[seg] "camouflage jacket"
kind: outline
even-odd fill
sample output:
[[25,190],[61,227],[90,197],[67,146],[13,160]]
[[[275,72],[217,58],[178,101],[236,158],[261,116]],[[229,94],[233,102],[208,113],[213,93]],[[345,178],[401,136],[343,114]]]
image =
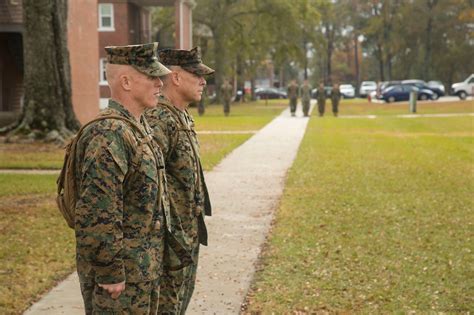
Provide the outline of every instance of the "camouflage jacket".
[[233,88],[231,84],[227,83],[228,84],[223,84],[221,87],[221,95],[223,100],[225,101],[229,101],[233,98],[232,97]]
[[323,102],[323,104],[326,100],[326,92],[324,88],[323,89],[319,88],[318,88],[316,93],[316,97],[319,103]]
[[297,84],[289,84],[287,88],[287,94],[288,98],[297,98],[298,96],[298,92],[299,88]]
[[338,103],[341,97],[341,93],[339,89],[340,88],[333,88],[331,91],[331,99],[332,103]]
[[171,227],[174,234],[180,236],[188,250],[192,250],[199,243],[207,246],[207,232],[204,222],[204,215],[211,215],[211,206],[201,166],[199,151],[199,145],[196,133],[194,129],[194,121],[191,115],[186,111],[182,111],[173,106],[167,99],[161,97],[156,108],[146,111],[145,115],[153,131],[154,139],[160,146],[165,158],[165,167],[170,199]]
[[311,99],[311,86],[309,85],[305,85],[303,84],[300,89],[300,95],[303,101],[307,101]]
[[[86,127],[78,143],[76,155],[76,174],[78,193],[76,208],[76,257],[78,274],[81,282],[95,282],[104,284],[117,283],[122,281],[133,282],[149,281],[159,277],[162,267],[164,232],[164,212],[159,199],[165,186],[164,165],[162,153],[154,146],[146,144],[147,139],[142,139],[138,132],[126,122],[114,119],[106,119]],[[151,129],[143,118],[140,123],[120,104],[111,100],[107,109],[99,115],[119,115],[136,122],[151,139]]]

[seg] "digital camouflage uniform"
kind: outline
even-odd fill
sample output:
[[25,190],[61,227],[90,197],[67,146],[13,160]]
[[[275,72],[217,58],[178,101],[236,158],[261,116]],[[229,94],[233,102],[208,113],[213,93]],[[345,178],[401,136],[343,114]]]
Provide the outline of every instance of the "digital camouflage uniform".
[[308,116],[310,106],[311,94],[311,87],[310,85],[306,83],[307,84],[303,84],[300,89],[300,94],[302,101],[303,112],[304,116]]
[[[78,191],[75,213],[76,260],[86,314],[156,314],[159,294],[159,278],[162,271],[162,262],[164,246],[165,217],[169,217],[169,208],[166,203],[161,202],[165,187],[164,162],[162,153],[156,145],[151,145],[152,139],[150,127],[143,118],[139,123],[128,110],[116,101],[110,100],[108,108],[98,116],[116,115],[131,120],[135,127],[128,122],[111,118],[98,121],[86,127],[78,141],[75,159],[75,174]],[[157,43],[147,45],[108,47],[109,62],[132,65],[139,71],[152,76],[158,76],[170,71],[154,59]],[[114,284],[125,281],[125,289],[117,299],[112,299],[109,293],[97,284]]]
[[232,97],[233,92],[233,88],[231,84],[227,82],[225,82],[221,87],[221,95],[223,100],[224,106],[224,112],[225,116],[228,116],[230,112],[230,104]]
[[[183,268],[179,261],[179,256],[172,250],[167,251],[160,291],[159,314],[184,314],[192,297],[196,278],[200,244],[207,245],[207,232],[204,220],[204,215],[211,215],[211,206],[204,178],[199,155],[199,145],[192,116],[185,110],[178,110],[168,99],[161,97],[156,108],[146,111],[146,118],[153,130],[154,138],[161,148],[165,157],[165,163],[170,199],[171,227],[175,235],[180,235],[180,241],[192,255],[193,263]],[[188,71],[202,76],[214,72],[210,68],[202,64],[199,49],[195,48],[190,51],[184,50],[168,50],[160,51],[159,56],[161,62],[168,66],[177,65]],[[175,224],[181,221],[181,226]]]
[[[155,155],[162,160],[157,161],[150,146],[142,145],[142,161],[138,167],[131,164],[141,140],[136,131],[126,122],[110,119],[104,120],[87,127],[78,143],[76,175],[78,174],[79,199],[76,205],[76,228],[77,268],[83,293],[86,298],[86,313],[113,310],[119,312],[133,309],[140,310],[141,299],[150,299],[154,296],[158,297],[159,287],[158,279],[160,275],[164,245],[163,231],[164,219],[163,210],[157,208],[162,191],[164,176],[159,177],[159,172],[163,172],[164,164],[161,153]],[[105,284],[119,283],[126,280],[126,289],[117,300],[112,299],[108,292],[97,286],[98,283]],[[134,117],[118,103],[110,100],[109,109],[101,115],[116,115],[123,116],[133,121]],[[148,288],[146,297],[133,295],[141,285]],[[143,131],[148,133],[152,132],[142,121]],[[153,306],[156,310],[156,305],[143,304],[145,308]]]
[[317,90],[317,100],[319,116],[323,116],[325,111],[326,95],[324,87],[319,87]]
[[293,82],[289,84],[287,90],[287,95],[289,99],[290,111],[292,116],[294,116],[296,111],[298,95],[298,90],[299,88],[297,84]]
[[331,91],[331,98],[333,115],[336,116],[338,115],[338,107],[341,96],[341,93],[339,88],[337,87],[333,87],[333,88]]

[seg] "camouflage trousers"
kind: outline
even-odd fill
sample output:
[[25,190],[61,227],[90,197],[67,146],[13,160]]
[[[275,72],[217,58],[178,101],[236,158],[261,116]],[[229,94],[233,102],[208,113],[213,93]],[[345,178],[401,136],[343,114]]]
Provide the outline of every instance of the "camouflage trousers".
[[125,289],[117,299],[112,299],[109,293],[104,289],[100,287],[95,283],[81,283],[80,285],[85,307],[85,315],[117,315],[134,314],[141,315],[154,315],[158,314],[158,304],[160,287],[158,280],[144,282],[136,283],[126,283]]
[[334,116],[337,116],[338,112],[338,108],[339,102],[337,101],[332,101],[332,109]]
[[194,263],[178,271],[169,271],[164,268],[161,280],[161,286],[159,302],[159,314],[177,314],[184,315],[190,302],[194,290],[195,284],[199,253],[199,244],[192,253],[192,256]]
[[310,101],[309,99],[306,99],[302,100],[302,102],[303,112],[304,116],[308,116],[310,105]]
[[199,116],[202,116],[205,112],[205,108],[203,99],[201,99],[200,103],[199,101],[197,107]]
[[225,116],[228,116],[230,112],[230,100],[224,100],[223,103],[224,103],[223,108],[224,106],[224,112]]
[[325,99],[324,101],[322,100],[318,100],[318,111],[320,116],[323,116],[325,111]]
[[290,110],[291,114],[294,114],[296,111],[297,102],[297,98],[290,98]]

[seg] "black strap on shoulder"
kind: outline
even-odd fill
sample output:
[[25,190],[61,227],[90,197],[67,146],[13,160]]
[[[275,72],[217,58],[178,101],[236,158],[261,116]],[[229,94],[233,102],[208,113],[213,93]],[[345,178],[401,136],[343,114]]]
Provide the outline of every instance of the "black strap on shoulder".
[[[186,134],[192,147],[193,153],[195,157],[197,170],[197,183],[202,183],[203,187],[204,197],[204,211],[206,215],[211,216],[212,214],[212,210],[209,196],[207,186],[204,180],[204,177],[202,167],[199,156],[198,151],[192,139],[190,134],[191,130],[179,114],[177,109],[173,106],[169,104],[158,102],[158,105],[166,108],[170,111],[181,126],[182,129]],[[168,152],[172,152],[173,148]]]

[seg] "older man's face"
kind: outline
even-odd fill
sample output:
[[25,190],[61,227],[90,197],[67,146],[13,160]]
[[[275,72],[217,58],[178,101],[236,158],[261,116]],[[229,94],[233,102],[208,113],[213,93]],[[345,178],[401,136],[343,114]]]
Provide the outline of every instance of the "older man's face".
[[146,109],[147,108],[152,108],[156,106],[158,97],[161,91],[161,87],[164,85],[160,77],[156,77],[148,76],[142,73],[137,72],[133,76],[133,86],[132,91],[134,100],[141,106]]
[[179,89],[181,94],[186,101],[190,103],[200,101],[202,96],[203,91],[206,85],[206,81],[203,76],[197,75],[193,73],[187,71],[183,69],[176,70],[178,75],[180,84]]

